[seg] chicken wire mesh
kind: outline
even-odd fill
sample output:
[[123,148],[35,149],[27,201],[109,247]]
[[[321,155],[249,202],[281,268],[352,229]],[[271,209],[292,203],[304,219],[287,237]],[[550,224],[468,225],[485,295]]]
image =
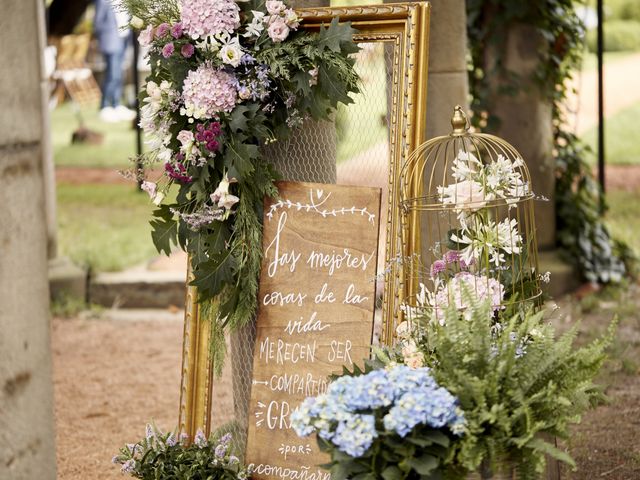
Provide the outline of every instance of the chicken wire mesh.
[[432,139],[417,148],[402,169],[400,176],[400,198],[403,244],[410,256],[404,267],[409,293],[404,309],[409,321],[419,316],[442,321],[447,308],[454,304],[461,312],[466,310],[468,293],[481,300],[489,298],[494,312],[531,303],[541,297],[533,207],[535,198],[526,164],[514,147],[495,136],[470,132],[468,123],[461,107],[456,107],[452,121],[453,131],[450,135]]
[[[384,284],[385,258],[394,256],[396,252],[386,252],[389,196],[389,142],[391,131],[389,108],[391,95],[398,92],[391,92],[394,51],[386,41],[360,43],[361,50],[356,56],[356,68],[361,78],[361,92],[352,96],[355,103],[338,109],[333,122],[307,122],[286,141],[271,144],[263,148],[263,156],[274,165],[285,180],[379,187],[383,190],[379,237],[379,257],[376,280],[376,310],[374,332],[374,343],[380,337],[382,326],[382,299]],[[219,378],[214,378],[212,384],[210,430],[219,434],[232,433],[236,453],[243,453],[246,446],[252,377],[253,353],[257,326],[253,323],[227,336],[228,359]]]

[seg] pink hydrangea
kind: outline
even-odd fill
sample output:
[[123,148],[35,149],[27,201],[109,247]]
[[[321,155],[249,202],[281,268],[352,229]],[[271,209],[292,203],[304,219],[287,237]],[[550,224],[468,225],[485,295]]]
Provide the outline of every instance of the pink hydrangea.
[[208,35],[216,35],[222,33],[233,33],[240,25],[240,9],[237,3],[232,0],[181,0],[181,19],[183,28],[186,33],[195,39],[204,37]]
[[184,82],[182,97],[185,105],[186,114],[198,119],[211,118],[221,112],[229,112],[235,107],[237,98],[236,79],[232,74],[214,68],[208,64],[203,64],[195,70],[189,72]]
[[501,304],[504,297],[505,288],[498,280],[481,275],[477,275],[467,272],[460,272],[453,277],[448,283],[440,285],[429,303],[435,309],[436,317],[440,322],[444,322],[445,310],[452,304],[463,313],[464,318],[470,319],[471,313],[466,299],[465,290],[474,298],[480,301],[490,299],[492,308],[494,312],[501,308]]

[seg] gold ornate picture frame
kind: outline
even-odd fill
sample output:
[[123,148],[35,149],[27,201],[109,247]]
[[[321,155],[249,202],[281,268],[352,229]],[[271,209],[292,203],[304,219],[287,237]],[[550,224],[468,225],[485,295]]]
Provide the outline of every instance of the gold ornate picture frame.
[[[393,341],[394,325],[398,322],[399,308],[404,296],[404,282],[399,260],[406,254],[401,250],[398,180],[402,166],[414,149],[423,142],[426,128],[426,110],[429,18],[430,6],[425,2],[417,2],[354,7],[334,7],[301,9],[296,11],[302,20],[302,27],[313,32],[336,17],[343,21],[349,21],[358,31],[354,38],[364,52],[382,56],[382,64],[375,63],[368,67],[372,72],[384,68],[384,86],[386,93],[386,115],[382,122],[386,130],[387,149],[370,145],[351,157],[351,176],[348,184],[373,186],[372,182],[384,183],[382,192],[386,197],[382,206],[384,222],[380,232],[385,235],[379,256],[384,260],[379,267],[380,288],[378,342],[388,344]],[[186,299],[182,364],[182,376],[179,415],[179,425],[182,431],[192,436],[200,428],[208,434],[212,429],[212,408],[216,398],[210,342],[210,321],[200,316],[196,289],[188,285]],[[367,109],[367,89],[363,87],[363,92],[353,108],[369,117],[362,120],[362,136],[376,126],[376,110]],[[349,175],[344,165],[338,164],[338,183]],[[375,157],[386,157],[386,162],[374,162]]]

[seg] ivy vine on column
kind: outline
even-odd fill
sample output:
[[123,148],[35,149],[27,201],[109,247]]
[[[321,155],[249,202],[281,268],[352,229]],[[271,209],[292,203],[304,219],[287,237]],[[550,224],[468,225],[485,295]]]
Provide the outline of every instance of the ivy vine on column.
[[505,80],[500,87],[503,94],[517,94],[523,86],[518,72],[508,71],[499,56],[494,65],[495,70],[485,71],[486,50],[492,47],[499,55],[504,53],[509,25],[525,24],[535,27],[547,44],[540,52],[540,61],[534,77],[541,93],[553,104],[554,157],[556,177],[555,198],[556,204],[557,244],[577,267],[584,279],[593,282],[618,283],[627,275],[634,274],[636,259],[630,248],[623,242],[612,237],[603,219],[602,190],[595,180],[586,159],[590,151],[567,127],[564,105],[570,90],[570,81],[581,65],[585,31],[584,26],[574,10],[578,3],[571,0],[544,0],[537,2],[522,2],[514,0],[467,0],[467,29],[471,55],[469,77],[474,124],[488,131],[495,127],[499,119],[486,115],[489,88],[488,75],[498,75]]

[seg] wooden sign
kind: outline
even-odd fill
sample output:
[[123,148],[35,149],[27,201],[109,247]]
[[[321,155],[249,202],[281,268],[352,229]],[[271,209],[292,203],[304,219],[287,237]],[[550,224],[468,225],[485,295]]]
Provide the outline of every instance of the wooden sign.
[[328,461],[328,457],[319,451],[315,438],[299,438],[290,427],[290,415],[305,398],[326,392],[329,374],[341,372],[343,366],[362,365],[364,359],[369,357],[373,328],[379,217],[381,190],[373,188],[290,182],[279,182],[280,199],[265,203],[263,250],[264,254],[260,282],[257,336],[255,345],[246,462],[255,464],[253,479],[330,479],[329,473],[317,466]]

